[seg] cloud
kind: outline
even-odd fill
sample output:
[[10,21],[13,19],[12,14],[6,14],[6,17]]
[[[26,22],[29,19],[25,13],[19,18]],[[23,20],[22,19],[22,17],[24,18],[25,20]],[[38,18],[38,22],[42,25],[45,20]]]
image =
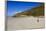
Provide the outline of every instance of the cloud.
[[17,11],[19,12],[14,11],[13,14],[13,15],[19,13],[23,11]]

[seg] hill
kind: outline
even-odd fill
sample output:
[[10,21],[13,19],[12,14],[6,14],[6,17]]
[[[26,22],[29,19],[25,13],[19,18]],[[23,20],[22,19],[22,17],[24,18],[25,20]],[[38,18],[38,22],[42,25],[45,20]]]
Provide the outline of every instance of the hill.
[[40,6],[30,9],[27,10],[23,12],[19,13],[18,13],[12,17],[14,17],[18,16],[16,17],[21,16],[44,16],[44,5],[40,5]]

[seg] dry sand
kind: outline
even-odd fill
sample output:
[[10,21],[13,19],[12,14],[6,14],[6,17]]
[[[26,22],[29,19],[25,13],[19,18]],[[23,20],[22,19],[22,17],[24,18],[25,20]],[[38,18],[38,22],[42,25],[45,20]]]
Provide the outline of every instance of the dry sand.
[[38,17],[34,17],[30,16],[28,17],[14,17],[16,18],[12,17],[8,17],[7,24],[7,31],[11,31],[20,30],[24,30],[29,29],[27,30],[33,29],[37,29],[46,27],[45,26],[45,19],[46,18],[42,17],[43,18],[39,17],[39,22],[37,22]]

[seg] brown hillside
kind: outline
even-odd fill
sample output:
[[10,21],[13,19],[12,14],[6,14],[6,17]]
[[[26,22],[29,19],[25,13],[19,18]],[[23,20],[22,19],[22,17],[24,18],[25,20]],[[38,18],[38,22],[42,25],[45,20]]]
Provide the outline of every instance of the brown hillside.
[[15,15],[13,16],[19,16],[23,15],[30,16],[44,16],[44,5],[43,5],[36,7],[23,12],[19,13],[18,13]]

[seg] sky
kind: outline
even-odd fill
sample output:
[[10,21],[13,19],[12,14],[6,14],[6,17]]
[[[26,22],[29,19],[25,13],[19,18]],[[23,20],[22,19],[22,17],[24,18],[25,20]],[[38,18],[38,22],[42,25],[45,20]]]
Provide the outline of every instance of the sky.
[[42,5],[38,2],[26,2],[14,1],[7,1],[7,12],[8,10],[7,16],[12,16],[17,13],[20,12],[22,12],[26,10],[31,9],[40,5]]

